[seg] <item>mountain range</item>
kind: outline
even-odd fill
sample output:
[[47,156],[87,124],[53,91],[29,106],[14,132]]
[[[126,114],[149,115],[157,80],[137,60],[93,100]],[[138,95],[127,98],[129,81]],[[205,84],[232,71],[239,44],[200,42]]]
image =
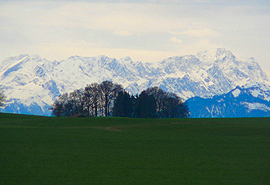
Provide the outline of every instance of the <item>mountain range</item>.
[[187,100],[191,114],[191,118],[199,118],[228,117],[270,117],[270,90],[269,86],[262,84],[257,84],[250,86],[241,86],[243,87],[238,86],[229,92],[221,95],[216,95],[210,98],[193,97]]
[[221,48],[213,50],[200,52],[195,55],[176,56],[164,59],[165,60],[150,63],[138,61],[134,61],[129,57],[119,59],[111,58],[105,56],[89,57],[73,56],[65,60],[57,61],[50,61],[37,55],[22,55],[7,58],[0,63],[0,86],[7,98],[6,106],[2,108],[1,112],[7,112],[40,115],[50,115],[50,107],[58,96],[66,92],[70,92],[76,89],[84,88],[88,84],[96,82],[100,83],[105,80],[110,80],[121,85],[132,94],[136,94],[149,87],[157,86],[166,91],[172,92],[178,95],[184,100],[195,97],[207,98],[211,98],[217,95],[226,94],[236,87],[240,87],[244,85],[249,86],[253,84],[265,84],[268,88],[269,82],[268,78],[254,58],[242,59],[238,59],[231,51]]

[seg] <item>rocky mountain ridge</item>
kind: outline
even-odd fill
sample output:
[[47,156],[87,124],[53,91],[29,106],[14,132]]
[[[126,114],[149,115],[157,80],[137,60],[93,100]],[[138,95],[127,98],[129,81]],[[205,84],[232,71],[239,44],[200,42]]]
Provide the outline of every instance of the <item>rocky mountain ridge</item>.
[[149,87],[158,86],[164,90],[175,93],[185,100],[189,98],[197,96],[204,97],[210,97],[228,92],[232,89],[239,85],[251,84],[256,83],[269,84],[268,78],[262,70],[257,62],[252,58],[243,61],[238,59],[228,50],[220,48],[212,51],[206,51],[200,52],[195,55],[177,56],[168,58],[161,61],[150,63],[145,63],[138,61],[134,62],[128,57],[118,59],[110,58],[105,56],[91,57],[87,57],[73,56],[65,60],[57,61],[49,61],[37,55],[22,55],[8,58],[0,63],[0,88],[3,89],[8,99],[5,107],[1,109],[6,112],[25,113],[43,115],[49,115],[50,111],[48,109],[56,97],[66,92],[70,92],[76,89],[83,88],[88,84],[96,82],[100,83],[105,80],[111,80],[122,85],[132,94],[136,94]]
[[187,100],[191,114],[191,117],[195,118],[199,118],[203,117],[205,118],[222,117],[270,117],[270,87],[266,85],[257,83],[252,86],[241,86],[243,87],[238,86],[229,92],[225,94],[219,95],[209,98],[194,97]]

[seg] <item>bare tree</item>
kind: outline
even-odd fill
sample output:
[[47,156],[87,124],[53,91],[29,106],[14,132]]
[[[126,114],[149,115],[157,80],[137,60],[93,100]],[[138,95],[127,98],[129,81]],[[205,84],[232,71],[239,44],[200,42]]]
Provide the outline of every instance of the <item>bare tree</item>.
[[83,89],[79,89],[74,91],[69,94],[69,101],[73,102],[72,103],[73,109],[72,107],[73,111],[73,114],[83,114],[84,112],[84,93]]
[[100,88],[99,84],[95,83],[91,84],[86,86],[88,87],[85,87],[84,96],[85,101],[85,105],[88,116],[98,116],[98,112],[100,103]]
[[5,101],[6,101],[6,97],[3,92],[4,91],[0,90],[0,106],[3,106]]
[[58,97],[58,98],[54,103],[52,106],[53,112],[52,111],[53,115],[54,115],[58,117],[67,116],[68,116],[68,111],[66,110],[67,106],[66,106],[68,102],[68,93],[66,93],[62,95]]
[[123,90],[122,86],[118,84],[114,84],[113,82],[109,81],[103,81],[100,85],[101,100],[103,103],[104,111],[103,116],[109,116],[109,115],[112,110],[113,102],[116,98],[119,92]]

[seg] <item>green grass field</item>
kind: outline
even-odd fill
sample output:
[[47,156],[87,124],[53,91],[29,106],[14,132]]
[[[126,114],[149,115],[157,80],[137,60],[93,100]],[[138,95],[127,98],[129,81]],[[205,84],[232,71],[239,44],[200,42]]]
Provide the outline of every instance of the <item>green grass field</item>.
[[4,114],[0,114],[0,185],[13,184],[19,185],[30,184],[66,185],[71,184],[100,184],[155,184],[208,184],[270,184],[270,118],[226,119],[141,119],[119,118],[59,118]]

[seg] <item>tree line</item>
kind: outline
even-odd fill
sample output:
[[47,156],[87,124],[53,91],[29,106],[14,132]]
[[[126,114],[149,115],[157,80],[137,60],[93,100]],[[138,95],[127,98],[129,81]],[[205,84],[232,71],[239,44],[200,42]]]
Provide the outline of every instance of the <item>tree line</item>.
[[66,93],[58,97],[58,98],[54,103],[52,107],[52,114],[58,117],[64,117],[77,115],[90,117],[93,116],[97,117],[100,116],[130,117],[145,118],[184,118],[189,116],[189,110],[187,104],[182,101],[180,97],[173,93],[163,91],[163,90],[157,87],[149,88],[134,96],[125,90],[121,85],[108,81],[103,81],[101,84],[95,83],[86,86],[85,88],[76,90],[70,93]]

